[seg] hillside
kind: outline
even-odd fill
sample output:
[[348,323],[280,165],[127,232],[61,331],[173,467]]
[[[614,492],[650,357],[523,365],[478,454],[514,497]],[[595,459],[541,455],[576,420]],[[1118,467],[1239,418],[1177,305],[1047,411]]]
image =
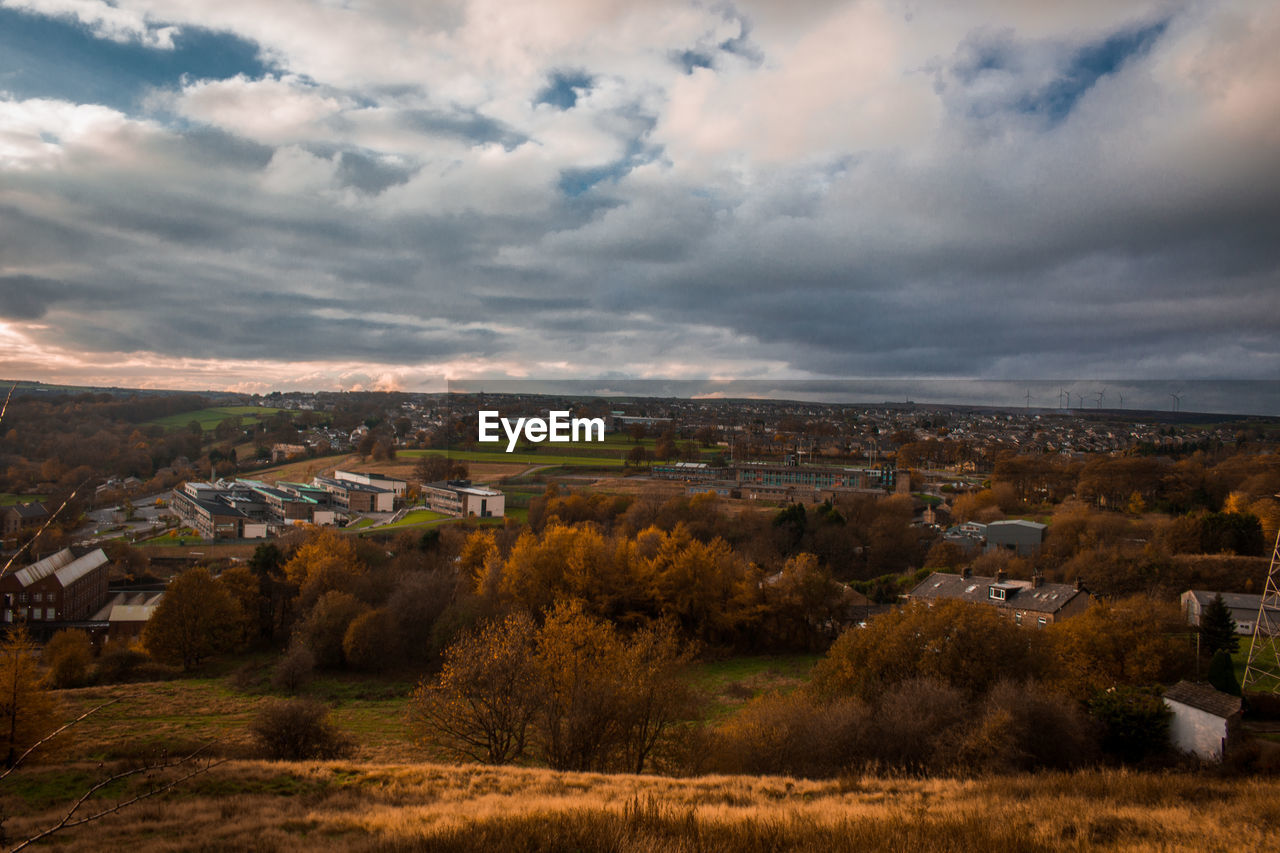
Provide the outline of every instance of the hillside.
[[[59,849],[152,851],[181,849],[328,850],[574,850],[595,851],[918,850],[980,851],[1149,850],[1185,851],[1267,849],[1280,822],[1278,782],[1108,771],[992,778],[972,781],[862,777],[820,782],[773,777],[710,777],[675,779],[650,776],[580,774],[531,769],[337,762],[283,763],[237,761],[219,765],[174,792],[59,836]],[[51,801],[64,802],[69,778],[87,778],[93,767],[33,768],[19,783],[30,810],[11,811],[5,829],[12,839],[55,821],[60,814]]]

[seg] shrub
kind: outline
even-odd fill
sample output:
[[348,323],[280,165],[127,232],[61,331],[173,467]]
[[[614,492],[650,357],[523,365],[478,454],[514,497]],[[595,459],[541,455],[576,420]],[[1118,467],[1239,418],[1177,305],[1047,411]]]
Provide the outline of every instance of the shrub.
[[328,720],[329,708],[315,699],[292,699],[288,700],[268,700],[249,727],[250,731],[265,757],[271,760],[298,760],[340,758],[350,753],[352,748],[351,741]]
[[290,646],[277,665],[271,680],[272,687],[279,690],[295,693],[313,677],[315,665],[315,657],[306,645],[295,641]]
[[846,698],[823,704],[800,692],[787,695],[771,694],[755,699],[714,732],[710,760],[716,770],[727,773],[780,774],[808,777],[824,777],[836,775],[867,758],[867,736],[870,711],[861,701]]
[[1139,761],[1149,756],[1167,751],[1169,744],[1169,729],[1172,713],[1159,695],[1148,689],[1129,687],[1115,687],[1097,694],[1089,704],[1090,712],[1104,727],[1101,745],[1105,752],[1124,761]]
[[56,688],[64,688],[80,686],[86,682],[93,655],[92,645],[87,634],[80,630],[64,629],[55,633],[46,646],[43,653],[44,662],[49,671],[48,677],[51,685]]

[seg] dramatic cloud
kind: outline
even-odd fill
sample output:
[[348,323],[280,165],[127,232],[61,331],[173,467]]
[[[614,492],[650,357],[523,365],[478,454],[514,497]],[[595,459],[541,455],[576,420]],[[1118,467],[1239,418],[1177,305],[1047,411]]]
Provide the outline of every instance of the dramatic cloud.
[[284,387],[439,387],[446,376],[983,377],[1274,378],[1280,371],[1280,7],[1251,1],[913,4],[894,0],[717,3],[578,0],[335,3],[180,0],[0,0],[0,375],[60,381],[265,390]]

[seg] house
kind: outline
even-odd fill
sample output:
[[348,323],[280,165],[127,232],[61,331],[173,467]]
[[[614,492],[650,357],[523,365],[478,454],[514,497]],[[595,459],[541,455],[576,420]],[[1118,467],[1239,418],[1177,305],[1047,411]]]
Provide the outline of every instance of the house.
[[1241,717],[1242,700],[1205,684],[1180,681],[1164,693],[1164,702],[1173,714],[1169,733],[1172,744],[1178,749],[1210,761],[1221,761]]
[[1021,626],[1042,628],[1084,611],[1092,599],[1079,580],[1074,584],[1047,583],[1037,574],[1031,581],[1009,580],[1003,571],[992,577],[974,576],[967,567],[959,574],[935,572],[915,587],[907,596],[909,600],[930,603],[937,600],[956,599],[996,607]]
[[[1254,594],[1228,593],[1200,590],[1187,590],[1180,597],[1182,609],[1188,624],[1199,627],[1202,612],[1220,593],[1236,625],[1236,633],[1248,635],[1253,633],[1255,623],[1260,612],[1262,596]],[[1280,625],[1280,611],[1269,606],[1268,611],[1272,625]]]
[[10,537],[25,529],[38,527],[48,519],[49,513],[42,503],[36,502],[16,504],[3,508],[0,512],[0,530],[4,537]]
[[992,522],[986,525],[986,551],[1005,550],[1014,552],[1019,556],[1028,556],[1037,552],[1043,543],[1047,529],[1046,525],[1036,522],[1017,519]]
[[7,574],[0,581],[0,620],[7,624],[23,621],[33,624],[82,620],[98,609],[107,594],[109,559],[101,548],[86,552],[67,548],[37,562]]

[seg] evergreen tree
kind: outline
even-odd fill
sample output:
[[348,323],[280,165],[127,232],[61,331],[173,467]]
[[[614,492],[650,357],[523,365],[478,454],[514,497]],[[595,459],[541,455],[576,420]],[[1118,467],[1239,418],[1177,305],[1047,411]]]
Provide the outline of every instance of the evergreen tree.
[[1241,688],[1235,675],[1233,662],[1229,653],[1224,649],[1220,649],[1213,654],[1208,673],[1208,681],[1214,688],[1222,692],[1237,696],[1241,695]]
[[1204,651],[1211,655],[1222,649],[1233,655],[1239,649],[1239,639],[1236,633],[1236,624],[1227,606],[1220,593],[1202,610],[1200,621],[1200,631]]

